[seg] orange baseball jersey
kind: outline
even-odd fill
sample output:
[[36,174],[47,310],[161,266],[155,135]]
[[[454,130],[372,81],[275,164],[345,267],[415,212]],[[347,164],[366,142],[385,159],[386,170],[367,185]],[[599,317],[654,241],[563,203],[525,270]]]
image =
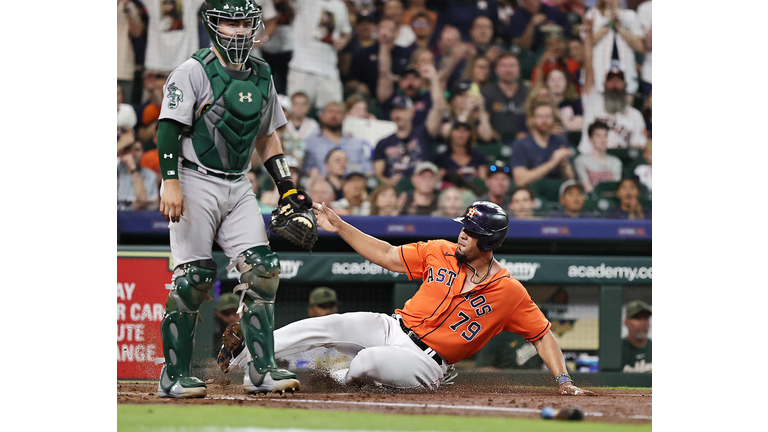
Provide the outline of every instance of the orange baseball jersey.
[[480,349],[494,336],[504,330],[519,334],[528,341],[535,341],[545,335],[551,325],[520,282],[514,279],[505,268],[490,276],[482,283],[469,292],[460,294],[467,275],[467,266],[459,264],[454,255],[457,244],[444,240],[435,240],[399,246],[400,257],[409,280],[422,278],[423,282],[416,294],[406,302],[403,308],[395,311],[400,314],[406,326],[412,329],[427,345],[433,349],[450,364],[469,357]]

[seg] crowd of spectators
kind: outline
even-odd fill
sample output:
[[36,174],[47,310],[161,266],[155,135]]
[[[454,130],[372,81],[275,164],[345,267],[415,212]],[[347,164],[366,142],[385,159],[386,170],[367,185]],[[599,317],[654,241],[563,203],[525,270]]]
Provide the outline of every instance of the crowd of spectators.
[[[457,216],[472,200],[485,199],[498,203],[514,218],[651,218],[651,33],[651,1],[592,0],[257,0],[263,9],[264,35],[251,53],[268,60],[288,123],[277,131],[297,182],[313,198],[346,215],[406,215]],[[160,178],[156,143],[157,121],[168,74],[200,48],[211,46],[198,14],[203,0],[117,0],[118,210],[157,209]],[[263,212],[270,212],[277,203],[276,188],[256,157],[249,176]]]

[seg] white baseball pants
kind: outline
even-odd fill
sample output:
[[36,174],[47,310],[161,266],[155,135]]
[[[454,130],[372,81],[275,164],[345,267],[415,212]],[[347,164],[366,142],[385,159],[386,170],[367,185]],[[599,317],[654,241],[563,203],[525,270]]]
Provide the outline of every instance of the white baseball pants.
[[275,357],[280,358],[319,347],[334,348],[340,352],[354,356],[344,382],[371,382],[401,389],[413,389],[422,388],[433,390],[438,388],[448,366],[445,362],[441,367],[432,358],[427,356],[402,330],[397,319],[386,314],[367,312],[353,312],[306,319],[292,323],[275,331]]

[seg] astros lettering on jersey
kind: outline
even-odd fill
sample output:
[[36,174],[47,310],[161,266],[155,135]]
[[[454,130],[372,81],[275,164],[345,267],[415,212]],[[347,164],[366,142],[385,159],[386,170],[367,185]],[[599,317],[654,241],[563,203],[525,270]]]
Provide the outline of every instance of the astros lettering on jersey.
[[455,257],[456,244],[445,240],[435,240],[399,246],[400,257],[409,280],[422,278],[423,282],[416,294],[395,312],[400,314],[406,326],[412,329],[427,345],[433,349],[451,365],[474,354],[494,336],[504,330],[519,334],[528,341],[539,340],[552,326],[531,298],[521,283],[512,277],[506,269],[499,271],[469,292],[461,294],[467,274],[466,267],[458,263]]

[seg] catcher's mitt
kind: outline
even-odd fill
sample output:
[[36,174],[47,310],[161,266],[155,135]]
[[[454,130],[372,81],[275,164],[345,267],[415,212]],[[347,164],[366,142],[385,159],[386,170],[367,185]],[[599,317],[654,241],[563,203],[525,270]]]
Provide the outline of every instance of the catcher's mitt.
[[231,360],[237,357],[245,347],[241,328],[239,323],[231,323],[225,330],[222,335],[222,346],[217,358],[217,363],[224,373],[228,372]]
[[317,232],[317,221],[315,215],[311,209],[312,201],[305,192],[299,190],[299,193],[292,195],[281,201],[277,208],[272,212],[269,224],[269,229],[293,243],[306,249],[311,250],[318,237]]

